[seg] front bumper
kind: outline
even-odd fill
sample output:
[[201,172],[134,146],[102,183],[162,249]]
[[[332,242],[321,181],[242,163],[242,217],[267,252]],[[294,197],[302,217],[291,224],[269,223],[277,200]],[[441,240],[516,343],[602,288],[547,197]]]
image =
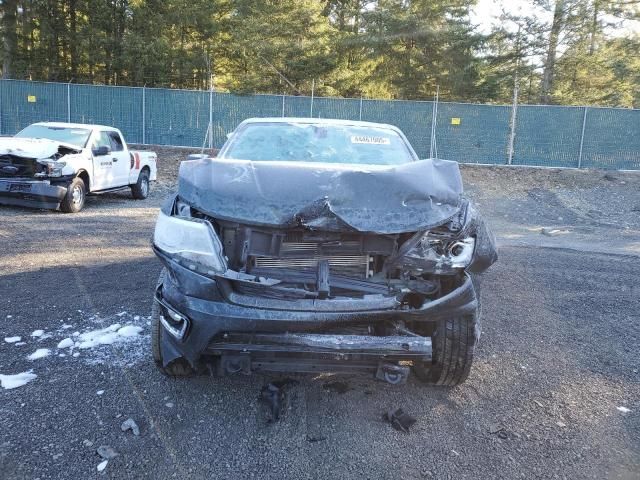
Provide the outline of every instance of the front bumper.
[[51,185],[48,181],[14,178],[16,179],[0,178],[0,204],[45,209],[57,209],[67,192],[67,188],[59,185]]
[[239,299],[222,283],[189,270],[155,250],[167,268],[168,274],[157,290],[155,300],[177,312],[189,321],[184,338],[178,339],[163,330],[160,345],[162,356],[165,366],[179,357],[184,357],[195,367],[201,356],[213,352],[216,337],[227,332],[240,333],[278,334],[310,332],[321,332],[332,328],[375,324],[389,321],[432,322],[447,318],[475,313],[477,306],[476,294],[470,276],[464,276],[457,287],[447,294],[418,308],[409,308],[390,303],[386,304],[379,299],[354,299],[350,301],[325,299],[312,301],[307,309],[293,308],[295,301],[275,301],[252,296],[251,306],[238,303]]

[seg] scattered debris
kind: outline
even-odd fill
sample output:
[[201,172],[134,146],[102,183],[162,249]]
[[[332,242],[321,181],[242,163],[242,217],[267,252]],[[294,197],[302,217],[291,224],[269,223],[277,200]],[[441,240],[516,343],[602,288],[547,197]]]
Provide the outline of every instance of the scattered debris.
[[96,393],[96,395],[100,396],[101,395],[104,393],[104,390],[98,390]]
[[108,463],[108,460],[104,460],[104,461],[97,465],[97,470],[98,472],[102,472],[106,467]]
[[569,233],[569,231],[568,230],[554,229],[544,227],[539,231],[544,235],[552,237],[560,235]]
[[340,394],[344,394],[351,389],[350,385],[346,382],[340,381],[335,381],[331,382],[323,383],[323,389]]
[[533,401],[535,404],[541,408],[544,408],[543,404],[537,400],[534,399]]
[[561,427],[562,428],[566,427],[566,424],[560,421],[556,422],[557,426]]
[[36,330],[31,333],[32,338],[33,337],[40,337],[44,335],[44,330]]
[[283,408],[285,397],[284,389],[277,386],[273,383],[268,383],[267,385],[263,386],[260,393],[259,400],[265,404],[270,410],[270,415],[267,422],[274,422],[279,420],[281,412]]
[[73,346],[74,345],[74,341],[70,338],[66,338],[64,339],[58,343],[57,348],[60,349],[68,348]]
[[4,375],[0,374],[0,385],[5,389],[13,389],[22,386],[36,378],[37,378],[37,375],[33,373],[32,374],[33,370],[29,370],[29,371],[12,375]]
[[631,411],[629,408],[623,406],[620,406],[616,407],[618,411],[619,411],[623,413],[627,413]]
[[118,456],[118,452],[110,446],[106,445],[102,445],[98,447],[96,451],[99,456],[106,460],[109,460]]
[[314,443],[327,440],[325,436],[307,436],[307,441],[311,443]]
[[172,408],[174,407],[174,403],[170,402],[166,402],[168,403],[165,403],[165,406],[168,408]]
[[128,431],[126,430],[131,430],[135,436],[136,436],[140,435],[140,431],[138,426],[135,421],[131,418],[126,419],[121,425],[121,430],[124,432]]
[[7,343],[14,343],[22,341],[20,336],[14,336],[12,337],[5,337],[4,340]]
[[47,357],[50,353],[50,350],[45,348],[42,348],[38,349],[33,353],[26,358],[29,360],[36,360]]
[[394,429],[407,433],[412,425],[416,423],[416,419],[404,412],[402,408],[396,408],[391,410],[390,410],[384,415],[384,419],[388,421],[392,425]]
[[18,342],[13,345],[17,346],[21,346],[26,345],[26,342]]
[[489,429],[490,434],[495,434],[499,432],[504,430],[504,427],[500,425],[496,424],[492,424]]
[[83,444],[85,447],[89,447],[93,446],[93,442],[91,440],[85,439],[84,441],[83,439]]

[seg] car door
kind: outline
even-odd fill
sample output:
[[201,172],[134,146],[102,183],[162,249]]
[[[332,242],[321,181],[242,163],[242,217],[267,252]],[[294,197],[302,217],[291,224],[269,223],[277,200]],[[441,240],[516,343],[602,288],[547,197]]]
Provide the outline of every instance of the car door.
[[114,180],[113,187],[120,186],[129,185],[130,161],[129,152],[124,147],[124,143],[119,132],[115,131],[108,131],[107,134],[109,138],[111,146],[112,168]]
[[91,145],[93,160],[94,173],[91,190],[100,190],[110,188],[114,185],[115,181],[111,148],[111,139],[106,131],[98,131],[94,133]]

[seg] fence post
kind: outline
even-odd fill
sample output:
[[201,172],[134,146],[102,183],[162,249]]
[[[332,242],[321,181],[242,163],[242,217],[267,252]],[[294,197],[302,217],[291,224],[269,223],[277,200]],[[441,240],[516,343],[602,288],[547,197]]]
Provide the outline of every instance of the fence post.
[[146,128],[146,83],[142,88],[142,144],[146,144],[146,132],[145,134]]
[[359,119],[361,122],[362,118],[362,115],[363,99],[361,94],[360,98],[359,109]]
[[510,124],[511,122],[510,129],[509,147],[508,154],[508,160],[507,164],[512,166],[512,163],[514,152],[515,128],[517,116],[518,98],[518,94],[519,86],[516,78],[516,80],[514,88],[514,92],[512,110]]
[[438,103],[439,99],[439,84],[436,87],[436,92],[434,97],[434,101],[432,107],[432,120],[431,131],[430,154],[430,158],[437,157],[436,130],[437,116]]
[[2,133],[2,93],[4,89],[4,81],[0,79],[0,136]]
[[70,123],[71,123],[71,114],[70,95],[70,89],[71,79],[67,84],[67,122]]
[[285,94],[283,94],[282,97],[282,117],[285,117]]
[[584,107],[583,120],[581,134],[580,144],[579,149],[578,164],[578,168],[581,168],[582,164],[583,147],[586,123],[587,113],[588,107],[586,106]]
[[310,104],[310,118],[313,118],[313,111],[314,95],[315,83],[315,79],[312,79],[311,101]]

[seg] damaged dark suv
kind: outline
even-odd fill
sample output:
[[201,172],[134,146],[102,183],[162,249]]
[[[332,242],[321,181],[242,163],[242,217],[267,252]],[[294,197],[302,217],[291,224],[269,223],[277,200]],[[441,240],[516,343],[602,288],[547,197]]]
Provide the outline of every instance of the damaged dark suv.
[[231,135],[216,157],[182,162],[180,167],[178,193],[165,203],[158,218],[153,239],[153,249],[164,265],[155,293],[152,343],[154,360],[163,372],[174,377],[207,371],[222,375],[262,370],[308,372],[365,372],[391,383],[403,383],[411,372],[427,383],[452,386],[466,380],[480,333],[480,302],[476,276],[497,260],[493,236],[471,204],[464,198],[458,163],[435,159],[419,160],[405,136],[394,126],[364,122],[314,119],[275,118],[245,120]]

